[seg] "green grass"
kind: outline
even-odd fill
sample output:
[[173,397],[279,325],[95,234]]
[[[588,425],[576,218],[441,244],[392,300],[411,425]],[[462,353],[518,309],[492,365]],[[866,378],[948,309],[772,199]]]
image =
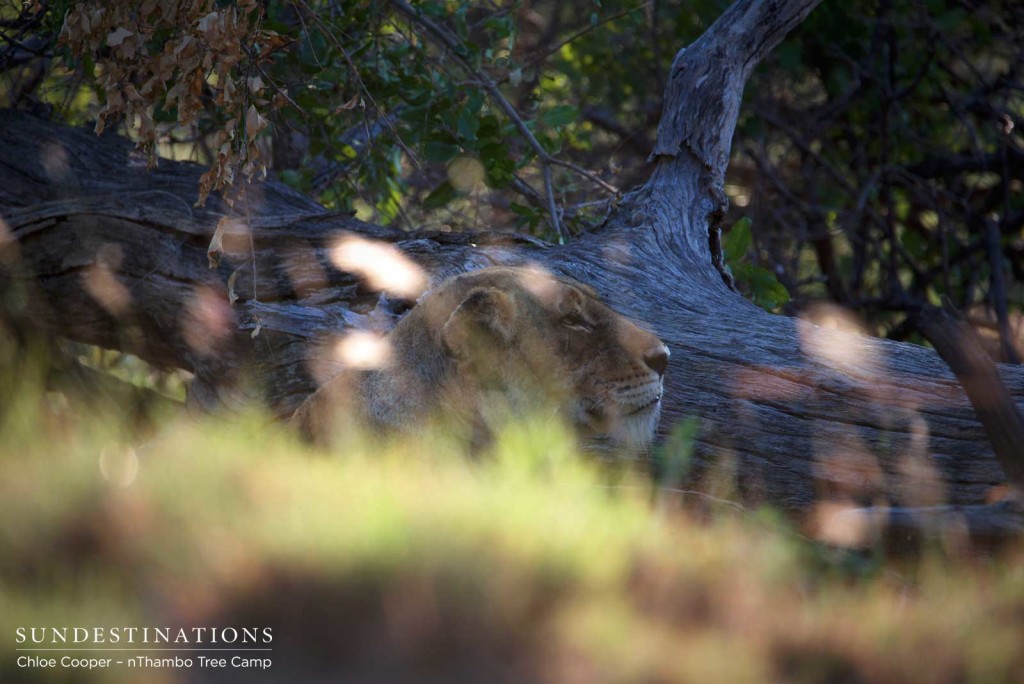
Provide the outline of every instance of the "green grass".
[[273,669],[246,675],[245,681],[301,681],[327,676],[333,681],[768,682],[1012,682],[1024,674],[1024,554],[1011,548],[998,558],[962,559],[935,552],[910,561],[877,560],[864,566],[833,560],[835,554],[803,538],[771,512],[722,511],[701,521],[655,491],[642,475],[604,467],[578,456],[559,426],[536,422],[507,432],[488,456],[470,458],[436,436],[388,445],[354,439],[342,455],[310,452],[264,418],[165,420],[144,442],[128,439],[122,427],[49,395],[24,391],[3,418],[0,450],[0,681],[180,681],[187,673],[155,670],[29,670],[16,668],[13,633],[17,626],[255,626],[273,627]]

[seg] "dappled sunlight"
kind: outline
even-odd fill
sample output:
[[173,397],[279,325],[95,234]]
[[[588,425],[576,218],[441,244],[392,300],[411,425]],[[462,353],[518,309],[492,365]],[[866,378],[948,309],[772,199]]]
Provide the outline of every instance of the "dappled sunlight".
[[214,355],[220,352],[230,339],[235,329],[234,317],[228,303],[221,294],[205,285],[194,288],[192,297],[186,302],[180,323],[185,341],[194,352],[206,356]]
[[[1010,565],[952,566],[905,581],[808,561],[821,553],[781,521],[733,507],[700,521],[682,509],[652,505],[653,485],[640,473],[607,468],[577,454],[571,432],[551,417],[530,416],[521,424],[510,422],[484,457],[470,460],[438,430],[383,441],[355,434],[333,458],[305,451],[288,432],[255,414],[230,422],[212,418],[164,423],[141,452],[123,439],[112,439],[104,421],[72,422],[64,433],[14,451],[0,449],[5,468],[0,489],[6,561],[0,562],[0,629],[9,630],[44,613],[88,624],[265,625],[273,628],[273,680],[301,677],[294,663],[312,663],[343,679],[353,666],[374,672],[385,666],[409,682],[423,676],[423,657],[455,681],[489,681],[513,653],[516,672],[531,682],[597,673],[611,681],[650,680],[671,674],[701,682],[726,674],[730,682],[785,680],[792,662],[777,662],[775,652],[804,657],[836,652],[845,669],[869,680],[910,681],[900,677],[911,665],[921,669],[923,683],[939,671],[924,664],[928,644],[947,643],[943,668],[971,661],[974,645],[1017,632],[1024,586]],[[834,548],[871,549],[884,524],[884,509],[860,510],[847,498],[818,505],[807,530]],[[988,652],[991,671],[1003,675],[1022,667],[1019,650],[1009,645]],[[69,569],[64,584],[22,571],[24,562]],[[95,682],[117,681],[114,670],[96,673]]]
[[880,369],[877,345],[854,315],[838,306],[819,302],[803,313],[795,326],[804,353],[831,368],[861,376],[878,373]]
[[325,385],[344,371],[351,370],[363,371],[384,368],[391,362],[392,354],[390,343],[384,332],[354,328],[347,328],[337,334],[326,335],[317,342],[311,345],[306,361],[306,369],[318,387]]
[[[768,2],[627,2],[131,2],[8,0],[0,14],[0,96],[4,97],[0,240],[0,622],[0,681],[154,684],[241,682],[904,684],[1017,682],[1024,678],[1024,523],[1020,404],[1024,390],[1022,289],[1024,25],[1016,4],[939,0],[874,3]],[[246,629],[268,637],[236,649],[266,652],[266,670],[202,664],[235,650],[235,641],[12,640],[28,629]],[[68,669],[15,662],[66,649],[143,661],[151,650],[199,664]],[[946,348],[926,318],[941,307],[979,329],[992,362],[960,339]]]
[[552,302],[562,287],[552,273],[542,265],[534,263],[517,268],[517,278],[521,286],[541,302]]
[[86,267],[82,273],[83,286],[90,296],[105,310],[114,317],[123,317],[131,307],[132,299],[128,289],[117,279],[116,274],[120,267],[123,259],[123,251],[119,244],[107,243],[100,247],[97,251],[94,263]]
[[19,247],[15,236],[8,223],[0,216],[0,263],[15,264],[19,257]]
[[[999,320],[989,304],[972,306],[966,313],[966,318],[979,335],[984,345],[985,350],[995,359],[1005,363],[1014,361],[1007,356],[1007,350],[1001,337]],[[1024,357],[1024,315],[1017,311],[1011,310],[1006,312],[1006,343],[1019,358]]]
[[877,458],[868,445],[856,433],[853,429],[849,429],[841,441],[821,439],[817,439],[813,430],[812,437],[814,445],[814,473],[818,486],[818,496],[827,499],[838,498],[859,498],[881,496],[887,491],[886,475]]
[[[626,266],[630,266],[634,264],[635,260],[632,253],[632,246],[629,241],[625,239],[618,238],[607,240],[601,251],[601,256],[606,262],[620,264]],[[643,217],[635,217],[639,219]]]
[[342,341],[344,333],[324,336],[310,343],[305,362],[307,372],[313,380],[315,387],[321,387],[343,371],[345,367],[338,352],[338,348]]
[[69,159],[67,151],[62,144],[55,142],[50,142],[41,146],[40,151],[40,161],[44,170],[51,180],[58,183],[62,182],[67,176],[69,172]]
[[885,524],[887,512],[886,507],[876,507],[869,510],[850,501],[822,501],[813,506],[810,516],[809,531],[815,539],[837,547],[856,549],[868,547],[879,535]]
[[799,382],[794,378],[781,377],[774,368],[752,368],[742,367],[735,370],[730,384],[732,395],[738,399],[777,401],[788,402],[792,401],[805,400],[812,395],[813,390],[803,383]]
[[948,502],[948,493],[945,479],[934,460],[930,457],[928,423],[919,415],[915,414],[909,421],[910,434],[906,449],[899,455],[897,463],[899,470],[898,488],[899,500],[905,505],[922,507],[939,505]]
[[[903,388],[899,376],[890,372],[882,350],[883,342],[872,337],[856,317],[839,306],[818,303],[805,312],[796,327],[802,351],[822,365],[827,383],[863,402],[863,425],[855,413],[842,425],[829,420],[824,412],[821,427],[810,426],[816,488],[819,501],[814,513],[820,540],[842,546],[858,547],[874,543],[880,533],[876,528],[885,524],[889,503],[925,508],[949,503],[948,474],[932,455],[933,446],[928,421],[921,412],[926,401],[930,410],[945,404],[953,405],[962,399],[950,391],[951,386],[937,386],[926,396]],[[881,456],[888,452],[893,455],[888,468],[883,468]],[[820,392],[813,383],[807,390]],[[844,390],[855,385],[857,390]]]
[[372,289],[407,299],[415,299],[426,289],[428,282],[425,272],[404,253],[393,245],[352,235],[345,235],[336,241],[331,249],[331,259],[335,266],[341,270],[358,275],[365,280]]
[[468,156],[460,156],[448,163],[447,174],[452,187],[460,192],[469,193],[484,183],[485,171],[479,160]]
[[98,264],[87,267],[82,274],[83,286],[88,293],[102,308],[115,317],[120,317],[127,313],[131,304],[131,296],[126,287],[119,282],[114,274],[107,266]]
[[135,451],[130,445],[111,445],[100,452],[98,464],[101,475],[106,481],[121,487],[127,487],[135,481],[139,471],[139,461]]
[[343,335],[334,345],[334,354],[345,368],[360,370],[366,370],[382,368],[389,364],[391,357],[391,348],[388,339],[382,335],[370,331],[360,330],[353,330]]
[[290,285],[298,297],[305,297],[325,289],[329,286],[329,279],[325,270],[321,265],[315,249],[311,246],[282,249],[280,254]]

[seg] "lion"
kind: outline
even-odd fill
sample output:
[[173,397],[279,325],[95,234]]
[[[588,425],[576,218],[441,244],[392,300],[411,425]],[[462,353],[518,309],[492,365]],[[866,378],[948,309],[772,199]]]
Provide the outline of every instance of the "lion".
[[376,432],[413,432],[435,418],[468,437],[475,446],[485,445],[501,417],[528,417],[538,411],[555,411],[575,430],[585,448],[607,453],[644,451],[653,441],[659,418],[669,351],[661,340],[602,303],[591,287],[530,267],[490,267],[448,278],[427,292],[384,339],[390,348],[388,364],[374,370],[345,370],[306,399],[291,419],[305,438],[326,447],[347,430],[364,426]]

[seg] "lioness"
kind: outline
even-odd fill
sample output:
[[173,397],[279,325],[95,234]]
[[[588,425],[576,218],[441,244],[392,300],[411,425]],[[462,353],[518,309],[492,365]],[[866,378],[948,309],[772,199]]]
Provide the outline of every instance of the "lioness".
[[669,356],[668,348],[657,338],[610,309],[586,285],[530,268],[490,267],[449,278],[425,294],[385,338],[390,346],[389,364],[376,370],[343,372],[306,399],[291,419],[305,437],[328,446],[347,423],[379,430],[407,430],[439,416],[448,426],[465,427],[473,441],[486,441],[496,414],[528,415],[531,411],[555,409],[574,427],[587,447],[633,450],[645,447],[652,441],[660,413],[664,376]]

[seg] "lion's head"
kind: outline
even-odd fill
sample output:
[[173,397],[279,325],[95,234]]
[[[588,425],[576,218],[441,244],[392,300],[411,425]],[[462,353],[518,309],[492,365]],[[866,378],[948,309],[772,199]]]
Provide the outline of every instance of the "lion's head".
[[453,417],[474,428],[488,429],[495,408],[522,415],[555,407],[590,447],[637,449],[652,442],[660,413],[663,381],[670,351],[659,339],[606,306],[588,286],[533,268],[491,267],[449,278],[427,292],[388,336],[390,362],[386,367],[361,375],[355,383],[351,377],[337,379],[308,399],[295,416],[301,425],[315,436],[332,421],[323,404],[341,393],[358,394],[359,412],[365,421],[378,428],[412,429],[429,416]]
[[441,351],[450,358],[455,375],[453,387],[474,403],[482,392],[496,392],[515,404],[533,405],[540,400],[560,406],[564,416],[588,443],[609,442],[617,446],[642,447],[652,442],[660,413],[663,381],[670,351],[659,339],[606,306],[588,286],[532,268],[491,267],[447,279],[419,305],[427,326],[439,331]]

